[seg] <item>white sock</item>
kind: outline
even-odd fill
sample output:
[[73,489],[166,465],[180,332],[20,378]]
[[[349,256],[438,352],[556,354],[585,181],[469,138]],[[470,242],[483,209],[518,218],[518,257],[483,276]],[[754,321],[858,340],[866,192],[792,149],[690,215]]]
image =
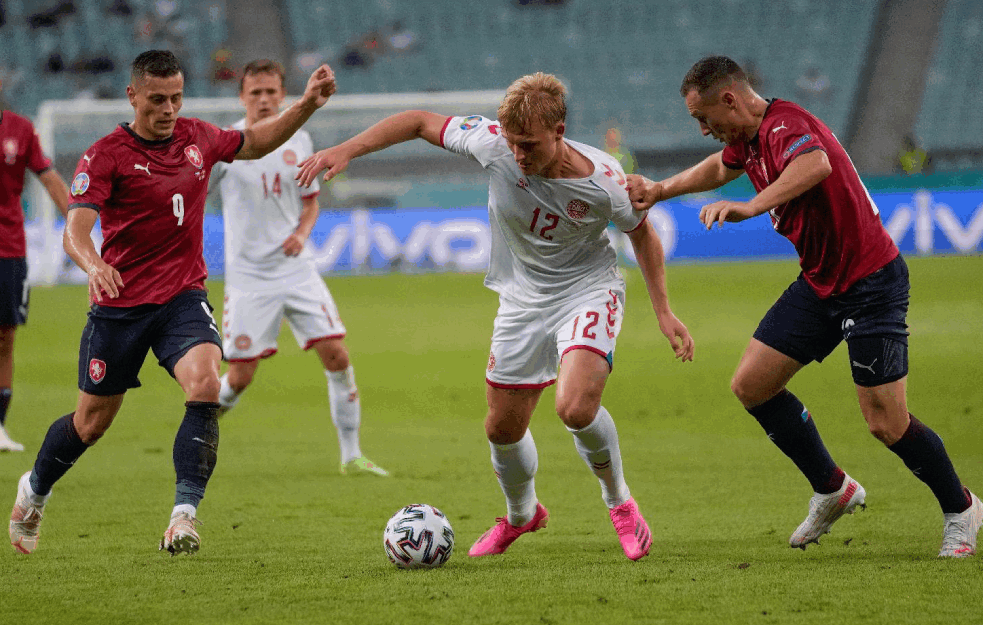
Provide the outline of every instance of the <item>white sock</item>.
[[189,514],[192,518],[196,518],[196,506],[189,504],[181,504],[174,507],[171,514],[171,518],[173,518],[179,514],[185,512]]
[[46,495],[37,495],[31,486],[29,475],[25,481],[24,479],[28,498],[32,504],[38,506],[45,506],[51,495],[51,491]]
[[219,398],[219,404],[227,411],[234,407],[239,399],[240,395],[231,387],[228,381],[228,372],[221,377],[220,383],[221,382]]
[[358,390],[355,383],[353,368],[350,364],[347,369],[337,372],[325,371],[328,382],[329,403],[332,420],[337,430],[342,463],[346,463],[362,455],[359,442],[359,432],[361,411]]
[[608,411],[602,406],[598,411],[592,423],[583,429],[577,430],[568,428],[574,436],[575,445],[580,455],[600,481],[603,499],[609,508],[613,508],[626,502],[631,496],[624,478],[618,436],[614,421]]
[[489,442],[491,450],[491,461],[506,499],[508,522],[514,526],[521,526],[530,522],[535,515],[538,500],[535,490],[534,477],[538,467],[538,453],[531,433],[528,429],[522,439],[516,443],[500,445]]

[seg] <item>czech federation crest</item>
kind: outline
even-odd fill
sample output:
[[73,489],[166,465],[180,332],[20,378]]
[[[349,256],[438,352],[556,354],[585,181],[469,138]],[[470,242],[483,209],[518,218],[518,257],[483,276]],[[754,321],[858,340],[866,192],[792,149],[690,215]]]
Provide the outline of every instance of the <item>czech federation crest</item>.
[[93,383],[98,384],[103,380],[106,374],[106,365],[104,361],[94,358],[90,360],[89,367],[89,376]]
[[201,169],[203,166],[204,160],[200,151],[196,145],[192,145],[185,148],[185,153],[188,159],[197,169]]
[[296,165],[297,161],[297,157],[295,152],[292,149],[288,149],[283,152],[282,156],[284,161],[287,165],[292,166]]

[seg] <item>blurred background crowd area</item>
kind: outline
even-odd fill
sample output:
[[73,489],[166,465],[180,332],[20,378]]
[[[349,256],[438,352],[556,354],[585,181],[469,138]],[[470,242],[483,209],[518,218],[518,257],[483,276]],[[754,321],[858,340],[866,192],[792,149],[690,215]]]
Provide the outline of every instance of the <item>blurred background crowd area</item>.
[[32,117],[43,100],[124,98],[131,60],[142,50],[167,47],[183,59],[187,97],[236,97],[242,65],[256,57],[274,58],[288,69],[288,92],[299,95],[311,70],[324,61],[335,69],[341,94],[503,90],[513,79],[536,70],[557,74],[569,88],[568,136],[618,153],[626,170],[657,171],[688,164],[720,147],[699,134],[679,95],[679,82],[694,61],[708,54],[726,54],[745,66],[762,96],[795,100],[825,120],[849,150],[861,173],[915,175],[932,172],[983,170],[983,89],[978,70],[983,64],[983,3],[978,0],[665,0],[599,2],[595,0],[334,0],[0,0],[0,98],[3,106]]

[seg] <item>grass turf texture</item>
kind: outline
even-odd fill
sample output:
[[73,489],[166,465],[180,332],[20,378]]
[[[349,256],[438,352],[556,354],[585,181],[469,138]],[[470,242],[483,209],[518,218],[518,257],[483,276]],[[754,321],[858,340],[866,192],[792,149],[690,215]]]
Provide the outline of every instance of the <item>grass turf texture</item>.
[[[222,420],[219,463],[200,511],[203,548],[195,557],[170,558],[156,549],[173,501],[171,443],[183,413],[182,392],[150,356],[110,432],[57,484],[48,507],[38,551],[27,557],[6,549],[0,559],[4,623],[297,623],[589,623],[769,623],[974,623],[981,607],[981,559],[938,561],[942,516],[929,490],[869,434],[859,412],[843,344],[824,364],[807,367],[790,385],[812,412],[835,459],[868,489],[868,511],[840,520],[820,546],[791,550],[786,539],[806,514],[810,487],[729,392],[729,379],[758,320],[797,272],[793,261],[673,266],[668,270],[673,307],[697,340],[696,362],[676,363],[649,309],[640,275],[630,271],[627,315],[605,401],[618,424],[628,483],[654,533],[652,553],[637,564],[625,560],[592,476],[575,451],[572,440],[553,413],[553,389],[547,389],[531,424],[541,458],[536,490],[552,516],[548,529],[519,539],[505,556],[469,559],[466,549],[506,509],[488,460],[482,422],[485,413],[483,376],[496,300],[477,276],[439,275],[336,278],[328,280],[345,322],[363,404],[362,450],[395,474],[391,479],[339,476],[336,437],[327,409],[325,379],[313,354],[301,352],[285,328],[277,355],[260,366],[257,378],[236,409]],[[983,334],[983,257],[909,259],[912,276],[910,410],[942,435],[964,483],[983,493],[983,448],[980,338]],[[34,288],[30,322],[16,337],[15,396],[7,426],[28,452],[0,455],[0,495],[12,504],[18,477],[29,467],[51,421],[74,408],[77,348],[86,308],[84,287]],[[402,504],[430,502],[448,514],[458,537],[454,554],[444,569],[401,572],[387,561],[380,541],[385,522]],[[211,283],[213,303],[221,310],[221,283]]]

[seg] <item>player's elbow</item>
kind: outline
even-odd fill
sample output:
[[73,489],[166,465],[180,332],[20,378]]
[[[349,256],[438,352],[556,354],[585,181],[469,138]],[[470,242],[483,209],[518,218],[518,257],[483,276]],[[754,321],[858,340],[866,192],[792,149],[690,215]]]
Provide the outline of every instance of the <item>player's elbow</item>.
[[812,153],[816,155],[810,159],[810,163],[812,170],[813,177],[816,179],[816,183],[821,182],[827,178],[832,172],[832,167],[825,151],[820,150],[816,150]]

